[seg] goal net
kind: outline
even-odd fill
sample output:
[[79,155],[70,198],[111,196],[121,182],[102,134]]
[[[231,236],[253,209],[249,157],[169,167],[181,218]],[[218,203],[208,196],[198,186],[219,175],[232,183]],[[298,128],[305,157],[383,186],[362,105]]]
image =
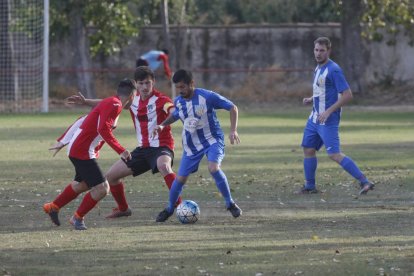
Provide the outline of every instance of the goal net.
[[0,3],[0,113],[19,112],[48,112],[47,97],[47,81],[48,61],[46,48],[48,48],[46,41],[48,41],[48,13],[48,0],[2,0]]

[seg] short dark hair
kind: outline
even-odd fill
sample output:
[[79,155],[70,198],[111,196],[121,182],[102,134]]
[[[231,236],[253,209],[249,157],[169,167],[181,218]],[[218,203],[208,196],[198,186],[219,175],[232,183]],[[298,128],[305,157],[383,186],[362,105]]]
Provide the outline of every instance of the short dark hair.
[[155,79],[155,75],[153,71],[147,66],[140,66],[135,69],[134,78],[135,81],[141,81],[149,77],[154,80]]
[[325,37],[319,37],[314,41],[314,45],[318,44],[323,45],[325,45],[329,50],[331,47],[331,42],[329,38]]
[[117,90],[117,95],[122,96],[128,96],[137,89],[136,83],[134,80],[126,78],[119,82]]
[[169,50],[167,49],[162,49],[161,51],[165,53],[167,56],[169,54]]
[[193,77],[191,71],[183,69],[178,69],[174,74],[172,79],[174,84],[182,81],[183,82],[186,84],[190,84],[193,79]]

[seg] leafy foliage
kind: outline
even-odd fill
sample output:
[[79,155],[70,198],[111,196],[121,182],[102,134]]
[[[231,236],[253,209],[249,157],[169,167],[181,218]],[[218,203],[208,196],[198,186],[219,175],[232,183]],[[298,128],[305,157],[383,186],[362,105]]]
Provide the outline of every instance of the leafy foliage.
[[387,44],[392,45],[396,44],[396,35],[402,31],[410,38],[410,44],[414,45],[414,0],[366,0],[366,10],[362,18],[362,23],[364,23],[365,29],[363,33],[364,36],[371,40],[378,41],[382,41],[384,38],[384,31],[391,36],[387,41]]
[[[169,12],[169,23],[174,24],[180,24],[184,22],[188,24],[246,24],[250,23],[259,24],[309,22],[340,22],[342,10],[342,0],[336,0],[244,0],[177,0],[168,2]],[[73,0],[56,0],[51,2],[51,38],[57,40],[68,34],[71,21],[69,15],[74,6],[81,6],[82,17],[89,31],[90,49],[93,55],[101,54],[108,55],[118,51],[122,45],[128,41],[131,36],[138,36],[139,26],[161,23],[160,0],[121,0],[109,1],[91,0],[87,1]],[[364,0],[365,11],[361,20],[363,27],[363,36],[371,40],[382,41],[385,32],[392,35],[387,44],[396,44],[396,34],[402,31],[411,38],[410,42],[414,45],[414,0]]]
[[60,39],[64,36],[69,34],[69,24],[71,24],[70,13],[75,6],[79,8],[82,12],[82,18],[88,29],[88,34],[90,41],[90,50],[93,55],[102,54],[109,55],[120,50],[121,46],[128,41],[131,36],[138,36],[139,27],[142,23],[142,18],[134,16],[131,10],[134,4],[127,1],[118,0],[116,1],[102,1],[98,0],[82,1],[76,0],[64,1],[51,1],[50,13],[51,15],[51,38],[55,40]]

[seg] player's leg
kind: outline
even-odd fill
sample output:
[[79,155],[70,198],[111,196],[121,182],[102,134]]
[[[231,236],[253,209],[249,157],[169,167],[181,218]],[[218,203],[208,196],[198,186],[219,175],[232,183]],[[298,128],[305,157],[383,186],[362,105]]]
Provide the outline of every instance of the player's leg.
[[303,150],[304,155],[303,164],[305,180],[305,184],[302,190],[303,193],[315,193],[317,192],[316,187],[316,173],[318,161],[316,155],[316,150],[313,148],[308,148],[304,147]]
[[316,184],[316,173],[318,161],[316,155],[316,151],[322,148],[323,142],[317,131],[317,127],[312,121],[308,121],[303,134],[302,144],[304,156],[303,163],[305,181],[304,185],[298,193],[305,194],[317,193]]
[[185,152],[183,152],[181,163],[178,171],[177,176],[173,182],[169,194],[169,201],[167,207],[163,211],[159,213],[156,219],[157,222],[163,222],[167,220],[174,212],[175,207],[175,203],[176,203],[190,174],[197,171],[200,162],[204,155],[204,153],[202,152],[195,156],[190,156],[192,157],[187,156]]
[[340,147],[339,130],[339,126],[325,126],[324,129],[323,137],[328,156],[332,160],[339,164],[343,169],[360,182],[360,188],[361,186],[360,194],[366,194],[370,190],[374,189],[374,186],[361,171],[354,161],[349,157],[342,153]]
[[116,218],[124,216],[131,216],[132,212],[128,205],[126,198],[124,186],[122,179],[133,174],[133,171],[127,165],[123,160],[119,160],[113,164],[110,169],[106,172],[105,176],[109,184],[110,190],[113,197],[117,204],[117,207],[113,209],[112,213],[105,217],[107,218]]
[[76,211],[70,220],[70,222],[76,230],[86,230],[87,228],[84,222],[84,216],[91,210],[95,207],[97,203],[109,193],[109,185],[104,176],[95,159],[89,160],[75,160],[75,164],[78,172],[80,176],[86,183],[90,189],[90,191],[86,193],[81,203]]
[[[77,197],[81,193],[89,189],[85,182],[83,182],[77,171],[74,180],[66,186],[62,192],[51,202],[45,203],[43,206],[44,211],[49,215],[52,221],[55,225],[60,226],[60,221],[58,216],[59,210]],[[76,171],[76,165],[74,170]]]
[[[156,157],[155,164],[156,162],[156,168],[153,168],[153,173],[155,173],[159,171],[162,176],[163,176],[165,183],[169,190],[171,190],[172,184],[176,177],[176,175],[172,169],[173,156],[174,156],[172,151],[167,148],[163,147],[164,148],[158,148],[154,150],[157,152]],[[181,197],[178,197],[176,204],[175,202],[175,207],[179,205],[182,201]],[[153,167],[153,165],[150,166]]]
[[209,147],[207,154],[208,164],[208,169],[210,173],[214,179],[217,187],[221,194],[225,200],[226,209],[230,211],[233,217],[239,217],[242,213],[242,211],[237,205],[232,198],[227,178],[223,171],[221,170],[220,165],[225,155],[224,150],[224,145],[219,143],[215,143]]
[[86,193],[82,201],[71,220],[71,222],[75,227],[76,230],[87,230],[83,219],[86,214],[95,207],[98,202],[106,196],[109,192],[109,185],[107,181],[101,183],[92,187],[88,193]]

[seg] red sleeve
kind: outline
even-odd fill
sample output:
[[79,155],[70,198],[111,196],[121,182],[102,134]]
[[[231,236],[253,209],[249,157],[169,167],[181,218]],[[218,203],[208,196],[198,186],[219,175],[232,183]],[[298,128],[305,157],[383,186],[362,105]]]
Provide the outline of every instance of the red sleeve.
[[169,80],[171,80],[171,71],[169,65],[169,60],[167,55],[165,54],[161,54],[158,59],[163,61],[164,69],[166,75]]
[[125,148],[121,146],[115,137],[112,132],[112,128],[117,118],[122,110],[122,103],[114,97],[113,100],[107,101],[103,101],[99,111],[99,123],[97,131],[101,136],[106,143],[115,151],[119,154],[125,151]]

